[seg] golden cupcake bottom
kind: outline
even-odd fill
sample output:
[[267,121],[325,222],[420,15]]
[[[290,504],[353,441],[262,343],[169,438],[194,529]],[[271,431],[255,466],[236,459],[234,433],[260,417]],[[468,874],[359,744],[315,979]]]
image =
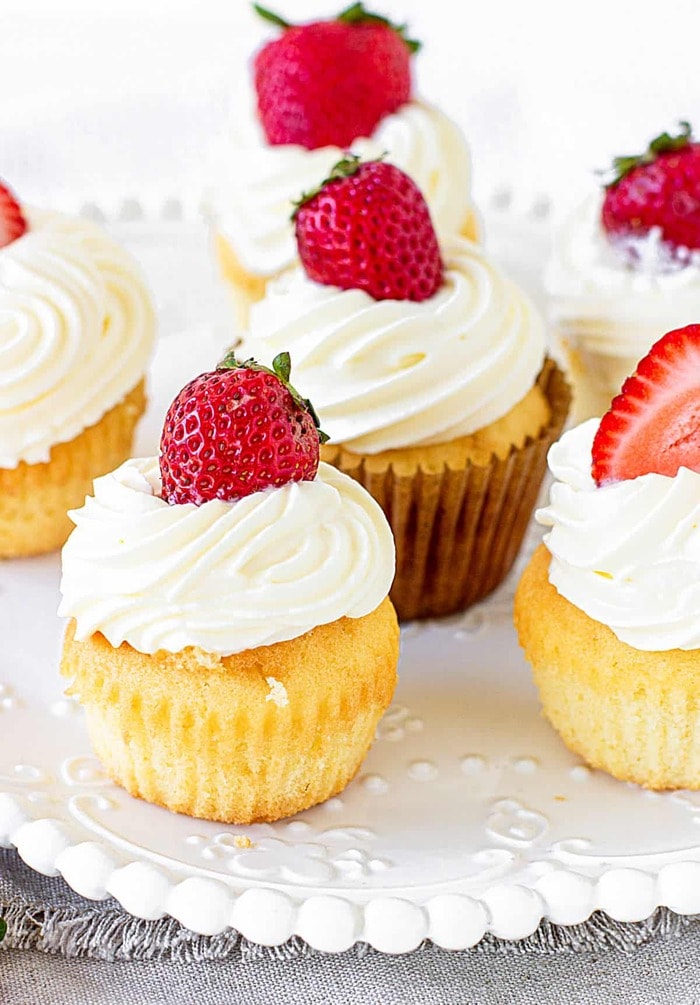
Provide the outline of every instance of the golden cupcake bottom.
[[649,652],[636,649],[620,641],[608,627],[596,621],[561,596],[548,579],[550,556],[544,545],[539,546],[522,577],[515,598],[515,622],[521,645],[531,665],[545,715],[570,749],[595,768],[602,769],[620,780],[636,782],[650,789],[700,788],[700,651]]
[[72,440],[52,447],[48,462],[35,464],[20,463],[15,469],[0,469],[0,558],[30,556],[53,551],[63,545],[73,526],[67,514],[68,510],[81,506],[92,489],[93,480],[116,467],[129,457],[136,425],[146,406],[145,381],[141,381],[123,400],[105,414],[98,422],[84,430]]
[[360,482],[381,506],[392,528],[397,548],[397,570],[390,596],[401,620],[442,616],[462,610],[489,594],[507,575],[519,550],[545,472],[547,450],[560,433],[567,415],[570,393],[561,371],[548,359],[534,387],[505,417],[469,436],[434,446],[387,451],[375,455],[360,454],[329,443],[322,448],[322,458]]
[[115,650],[99,632],[82,642],[74,640],[74,622],[68,625],[61,664],[61,673],[72,680],[70,689],[85,707],[89,734],[96,753],[109,775],[132,795],[194,817],[236,823],[274,820],[297,813],[342,791],[356,774],[373,740],[379,719],[390,703],[396,683],[399,635],[395,611],[387,598],[371,613],[359,619],[342,618],[291,640],[221,658],[192,647],[175,654],[160,651],[152,656],[143,655],[125,643]]
[[[214,253],[221,277],[225,280],[233,306],[236,324],[242,331],[248,327],[250,307],[264,297],[270,278],[250,272],[243,266],[230,243],[219,230],[213,233]],[[470,209],[462,225],[460,236],[476,241],[481,239],[481,222],[475,210]]]

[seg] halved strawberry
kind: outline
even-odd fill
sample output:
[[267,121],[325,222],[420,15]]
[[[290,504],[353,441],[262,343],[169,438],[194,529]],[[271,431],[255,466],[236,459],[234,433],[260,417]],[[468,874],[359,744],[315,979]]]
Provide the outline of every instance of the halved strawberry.
[[0,248],[7,246],[26,232],[27,224],[14,194],[0,181]]
[[634,374],[625,381],[620,394],[613,399],[609,411],[603,416],[592,446],[592,475],[598,485],[632,479],[651,472],[673,477],[682,466],[700,472],[700,324],[692,324],[669,332],[653,345],[648,354],[640,361]]

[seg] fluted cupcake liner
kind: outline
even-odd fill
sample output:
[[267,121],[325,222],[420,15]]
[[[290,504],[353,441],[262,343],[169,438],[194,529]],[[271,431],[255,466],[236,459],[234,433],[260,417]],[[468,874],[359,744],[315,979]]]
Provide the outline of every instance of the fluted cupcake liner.
[[550,554],[542,544],[531,560],[519,584],[515,602],[515,619],[521,644],[532,669],[545,715],[570,749],[595,768],[602,769],[620,780],[632,781],[652,789],[700,788],[700,696],[696,682],[700,673],[700,651],[673,650],[661,652],[638,650],[620,641],[608,627],[595,621],[560,595],[548,578]]
[[83,505],[86,496],[91,493],[93,480],[121,464],[130,454],[136,425],[145,408],[146,398],[143,380],[97,422],[84,430],[74,440],[54,445],[47,462],[35,464],[20,463],[15,469],[0,468],[0,558],[35,555],[55,550],[64,543],[73,527],[66,511]]
[[61,665],[61,673],[72,680],[71,690],[84,706],[91,743],[108,774],[132,795],[195,817],[237,823],[275,820],[306,809],[340,792],[357,772],[374,738],[379,719],[389,705],[395,687],[398,656],[398,627],[393,607],[387,598],[374,612],[359,619],[346,618],[314,629],[295,639],[221,658],[192,647],[173,654],[162,651],[146,656],[125,643],[116,649],[98,632],[82,642],[74,639],[74,622],[67,629]]
[[503,460],[492,454],[488,464],[481,466],[465,459],[464,467],[446,466],[438,473],[420,468],[405,473],[392,464],[367,455],[356,455],[328,445],[324,454],[327,460],[361,483],[382,507],[395,536],[398,568],[390,596],[401,620],[444,616],[464,609],[493,591],[509,572],[521,545],[545,473],[547,451],[560,434],[568,411],[571,394],[562,373],[553,361],[547,360],[537,380],[550,405],[551,417],[536,439],[528,438],[521,448],[513,447]]

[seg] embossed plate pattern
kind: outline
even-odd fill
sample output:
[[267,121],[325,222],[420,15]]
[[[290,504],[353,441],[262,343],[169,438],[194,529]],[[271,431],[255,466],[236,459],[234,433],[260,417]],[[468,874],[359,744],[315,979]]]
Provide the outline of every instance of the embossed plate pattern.
[[[539,714],[537,699],[511,625],[513,578],[490,600],[457,618],[404,628],[399,688],[360,775],[339,798],[278,824],[239,827],[196,821],[132,799],[104,777],[87,741],[80,709],[63,695],[56,669],[62,626],[55,616],[60,561],[54,556],[0,565],[0,845],[15,846],[28,865],[51,876],[60,873],[77,892],[97,900],[112,895],[131,913],[150,919],[168,913],[195,931],[212,935],[231,925],[256,942],[275,945],[298,933],[319,950],[341,951],[361,939],[386,952],[408,952],[428,937],[447,949],[473,946],[487,930],[504,939],[531,934],[544,916],[564,925],[581,922],[598,907],[620,920],[641,920],[662,903],[682,913],[700,912],[700,793],[653,794],[589,770],[569,754]],[[165,331],[153,369],[151,410],[140,434],[140,451],[154,451],[164,407],[185,380],[215,360],[230,334],[217,288],[206,268],[206,238],[200,227],[174,222],[152,225],[136,222],[118,229],[142,259],[155,285]],[[494,245],[530,286],[547,239],[547,221],[500,211],[487,221]]]

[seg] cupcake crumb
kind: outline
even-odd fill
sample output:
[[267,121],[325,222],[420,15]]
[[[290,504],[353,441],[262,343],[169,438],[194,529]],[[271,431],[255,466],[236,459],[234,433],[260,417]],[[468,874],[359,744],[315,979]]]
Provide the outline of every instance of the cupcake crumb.
[[265,701],[273,701],[278,707],[282,708],[288,706],[289,702],[288,696],[285,688],[283,684],[271,676],[267,676],[266,680],[270,688],[270,692],[266,697]]
[[246,836],[240,835],[236,835],[233,842],[236,847],[242,849],[247,849],[252,848],[253,844],[250,838]]

